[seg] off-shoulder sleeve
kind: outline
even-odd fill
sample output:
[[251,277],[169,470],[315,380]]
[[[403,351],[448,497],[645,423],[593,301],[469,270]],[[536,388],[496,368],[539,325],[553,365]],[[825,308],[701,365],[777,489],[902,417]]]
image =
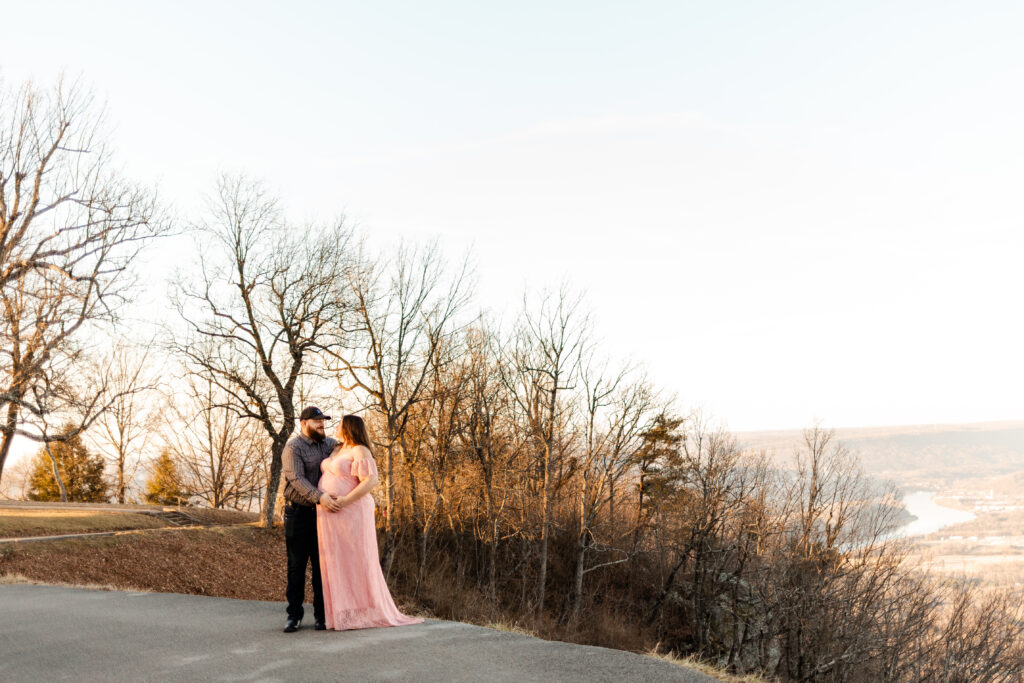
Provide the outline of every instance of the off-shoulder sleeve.
[[377,470],[375,462],[372,457],[368,457],[364,458],[358,459],[352,461],[351,474],[362,478],[366,478],[377,475]]

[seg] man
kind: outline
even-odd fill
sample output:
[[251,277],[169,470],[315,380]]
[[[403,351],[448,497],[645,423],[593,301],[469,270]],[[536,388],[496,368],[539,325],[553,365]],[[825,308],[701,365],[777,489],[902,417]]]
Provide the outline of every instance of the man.
[[311,563],[315,630],[326,630],[324,604],[320,569],[316,517],[318,504],[328,511],[335,512],[341,509],[338,499],[316,489],[321,473],[320,466],[337,444],[336,440],[326,437],[324,422],[331,419],[316,407],[309,406],[303,409],[300,415],[300,433],[289,440],[282,452],[282,469],[285,499],[284,524],[287,555],[287,620],[284,633],[297,632],[304,613],[305,576],[307,563]]

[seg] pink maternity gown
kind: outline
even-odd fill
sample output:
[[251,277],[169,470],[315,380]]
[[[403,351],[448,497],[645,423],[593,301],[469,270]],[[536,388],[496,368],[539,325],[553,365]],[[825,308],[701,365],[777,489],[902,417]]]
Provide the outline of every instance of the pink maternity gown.
[[[396,607],[384,578],[379,561],[374,514],[375,504],[372,496],[368,494],[334,514],[318,506],[317,515],[320,560],[327,629],[342,630],[407,625],[421,623],[423,619],[405,616]],[[345,496],[359,484],[359,477],[370,477],[378,472],[372,457],[356,460],[336,455],[323,461],[318,489],[336,496]]]

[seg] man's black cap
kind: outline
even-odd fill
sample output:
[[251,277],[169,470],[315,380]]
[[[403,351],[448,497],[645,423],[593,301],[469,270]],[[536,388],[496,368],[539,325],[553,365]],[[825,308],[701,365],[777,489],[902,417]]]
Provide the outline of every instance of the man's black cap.
[[328,420],[332,419],[329,415],[325,415],[318,407],[310,406],[303,409],[299,417],[300,420],[320,419],[324,420]]

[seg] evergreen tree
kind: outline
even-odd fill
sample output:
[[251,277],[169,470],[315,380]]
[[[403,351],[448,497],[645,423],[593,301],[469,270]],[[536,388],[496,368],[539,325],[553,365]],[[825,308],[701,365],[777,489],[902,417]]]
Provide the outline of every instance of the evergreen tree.
[[[108,498],[108,488],[104,476],[104,462],[102,456],[89,452],[79,434],[66,440],[49,444],[50,451],[57,463],[58,471],[67,491],[68,502],[106,502]],[[44,446],[35,456],[29,480],[28,499],[38,501],[59,501],[61,498],[59,486],[53,474],[53,464]],[[67,425],[64,429],[65,433],[72,431],[75,426]]]
[[164,450],[154,464],[151,475],[146,484],[146,502],[159,505],[178,505],[181,499],[186,499],[188,495],[183,489],[177,469],[169,452]]
[[638,485],[638,522],[647,514],[658,508],[659,504],[673,493],[677,485],[680,472],[680,451],[684,437],[679,431],[684,421],[681,417],[662,413],[657,415],[652,425],[642,436],[643,440],[642,446],[634,456],[633,460],[640,473]]

